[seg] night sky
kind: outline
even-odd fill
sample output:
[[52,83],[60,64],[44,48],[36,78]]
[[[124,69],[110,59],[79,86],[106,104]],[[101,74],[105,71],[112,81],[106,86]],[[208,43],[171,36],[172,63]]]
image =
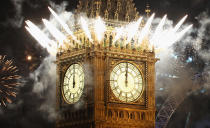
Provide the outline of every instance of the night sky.
[[[51,5],[58,6],[62,4],[64,0],[0,0],[0,55],[7,55],[7,58],[13,60],[15,65],[19,68],[19,73],[23,78],[23,85],[19,87],[18,94],[14,102],[6,107],[0,107],[0,128],[50,128],[54,127],[54,118],[50,118],[51,116],[49,112],[39,108],[49,100],[49,91],[52,86],[46,86],[41,92],[34,91],[34,86],[37,86],[36,82],[41,80],[47,74],[41,73],[37,80],[32,79],[31,74],[39,68],[44,70],[48,70],[47,67],[40,65],[48,55],[47,51],[41,47],[25,29],[25,20],[30,20],[36,24],[41,25],[41,19],[44,18],[48,19],[50,15],[47,7]],[[189,35],[196,39],[198,31],[201,26],[200,24],[204,18],[209,22],[205,26],[204,34],[207,35],[202,39],[201,50],[192,50],[192,49],[190,44],[185,46],[185,51],[179,51],[178,44],[175,50],[177,54],[181,55],[183,61],[187,60],[190,55],[195,58],[192,63],[186,65],[185,69],[191,69],[194,73],[191,78],[195,81],[199,79],[200,88],[194,92],[189,94],[177,109],[171,118],[167,128],[210,128],[210,92],[209,88],[210,83],[208,74],[210,70],[209,65],[210,67],[209,59],[203,59],[198,52],[204,52],[210,54],[210,0],[149,0],[152,12],[156,12],[156,17],[161,17],[165,14],[167,14],[169,19],[177,23],[184,15],[188,14],[188,17],[185,23],[194,25],[194,31]],[[137,8],[141,15],[144,15],[144,11],[146,4],[146,0],[134,0]],[[68,0],[67,3],[66,10],[74,12],[77,2],[76,0]],[[160,104],[164,103],[164,97],[160,96],[157,96],[157,110],[160,109]],[[32,55],[32,60],[30,61],[26,60],[27,55]],[[186,121],[188,116],[190,121]]]

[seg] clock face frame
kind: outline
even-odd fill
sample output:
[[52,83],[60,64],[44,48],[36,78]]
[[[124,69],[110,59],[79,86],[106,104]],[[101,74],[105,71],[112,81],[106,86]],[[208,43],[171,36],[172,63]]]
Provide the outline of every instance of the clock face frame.
[[141,72],[136,65],[129,62],[122,62],[115,65],[110,74],[110,87],[112,92],[117,99],[123,102],[127,103],[131,103],[136,101],[142,96],[144,89],[144,81],[143,76]]
[[83,67],[79,64],[75,63],[75,64],[70,65],[67,69],[64,75],[62,86],[62,91],[63,99],[64,99],[66,103],[70,104],[74,104],[74,103],[78,102],[81,97],[83,93],[84,87],[84,74]]

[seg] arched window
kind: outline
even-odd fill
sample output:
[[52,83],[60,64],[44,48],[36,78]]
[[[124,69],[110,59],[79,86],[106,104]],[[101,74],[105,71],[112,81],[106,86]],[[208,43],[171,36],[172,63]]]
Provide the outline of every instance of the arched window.
[[104,36],[104,47],[106,45],[107,35],[106,33]]
[[112,117],[112,111],[110,109],[108,112],[108,117]]
[[124,118],[124,114],[123,111],[120,111],[119,116],[120,118]]
[[111,34],[110,36],[109,39],[109,46],[111,47],[112,46],[112,42],[113,38]]
[[116,10],[114,17],[114,19],[118,21],[119,17],[119,15],[117,11]]
[[118,116],[118,112],[116,111],[114,111],[116,119]]
[[137,116],[138,120],[141,120],[140,114],[141,113],[137,112]]
[[134,113],[130,113],[130,119],[135,119],[135,117]]
[[143,111],[141,114],[141,119],[144,120],[145,120],[145,113]]
[[108,19],[109,18],[109,14],[107,9],[105,12],[105,19]]

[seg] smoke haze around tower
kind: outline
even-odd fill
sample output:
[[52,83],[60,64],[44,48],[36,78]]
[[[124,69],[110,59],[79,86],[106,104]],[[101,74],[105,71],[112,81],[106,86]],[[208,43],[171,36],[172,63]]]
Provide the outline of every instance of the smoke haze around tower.
[[[209,95],[210,83],[210,66],[209,62],[210,54],[209,36],[210,30],[210,19],[209,12],[205,11],[195,16],[197,16],[198,25],[195,26],[188,32],[189,34],[168,48],[158,53],[159,61],[156,66],[156,73],[157,77],[156,86],[156,91],[159,91],[163,89],[162,93],[157,93],[157,97],[164,95],[166,99],[169,94],[178,95],[183,95],[187,97],[189,93],[197,95],[203,90],[205,95]],[[0,123],[2,128],[6,127],[29,128],[27,127],[36,128],[53,127],[53,122],[57,114],[54,109],[55,108],[56,66],[54,62],[55,61],[55,57],[47,55],[41,62],[40,66],[35,71],[31,72],[29,76],[25,78],[26,84],[22,86],[14,104],[8,105],[8,109],[0,109]],[[72,3],[65,2],[58,5],[48,0],[43,2],[30,0],[11,0],[10,3],[14,8],[15,13],[13,17],[7,17],[4,22],[0,21],[1,25],[14,27],[15,28],[19,28],[23,27],[23,22],[28,14],[26,15],[24,10],[26,5],[34,9],[39,8],[43,8],[43,3],[47,9],[46,3],[52,7],[65,22],[68,22],[70,29],[74,24],[73,12],[66,11],[67,6]],[[195,127],[202,127],[204,123],[209,122],[209,116],[206,116],[198,121]],[[167,27],[174,27],[175,22],[172,21],[174,20],[166,19]],[[50,20],[55,26],[60,27],[51,14]],[[158,17],[154,19],[153,24],[158,24],[163,17]],[[169,7],[174,4],[166,0],[163,6]],[[194,7],[198,2],[199,4],[204,0],[194,0],[192,4]],[[201,91],[190,91],[199,83],[199,88],[194,88]],[[46,31],[42,23],[37,24],[45,31]],[[28,43],[34,46],[31,42],[26,42]],[[67,20],[71,17],[71,21]],[[188,21],[184,24],[187,25]]]

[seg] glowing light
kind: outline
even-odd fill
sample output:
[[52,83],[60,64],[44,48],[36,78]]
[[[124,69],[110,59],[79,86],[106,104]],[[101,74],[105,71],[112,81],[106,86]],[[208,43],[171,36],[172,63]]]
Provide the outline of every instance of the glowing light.
[[32,56],[30,55],[29,55],[25,58],[29,61],[33,60],[32,59]]
[[59,47],[63,45],[63,43],[66,38],[63,33],[62,33],[54,26],[47,20],[45,19],[43,19],[43,22],[49,31],[52,35],[59,43]]
[[165,89],[163,88],[158,89],[161,91],[162,91]]
[[100,17],[98,17],[97,20],[95,20],[94,28],[96,36],[97,36],[97,40],[100,42],[102,40],[105,30],[106,32],[106,27],[104,22],[102,21]]
[[88,23],[87,25],[86,19],[85,21],[83,17],[80,18],[80,23],[82,28],[86,35],[92,43],[94,41],[92,40],[90,32],[88,28]]
[[67,33],[71,36],[72,36],[73,40],[77,41],[78,42],[79,42],[73,34],[73,33],[69,28],[67,24],[63,22],[57,14],[49,7],[48,8],[52,14],[56,19],[62,26]]
[[150,31],[151,24],[154,18],[155,14],[152,14],[152,15],[148,20],[146,24],[140,33],[138,41],[140,44],[145,37],[146,36],[149,34],[149,29]]
[[189,58],[185,61],[188,63],[190,63],[194,60],[193,59],[192,57],[187,57]]

